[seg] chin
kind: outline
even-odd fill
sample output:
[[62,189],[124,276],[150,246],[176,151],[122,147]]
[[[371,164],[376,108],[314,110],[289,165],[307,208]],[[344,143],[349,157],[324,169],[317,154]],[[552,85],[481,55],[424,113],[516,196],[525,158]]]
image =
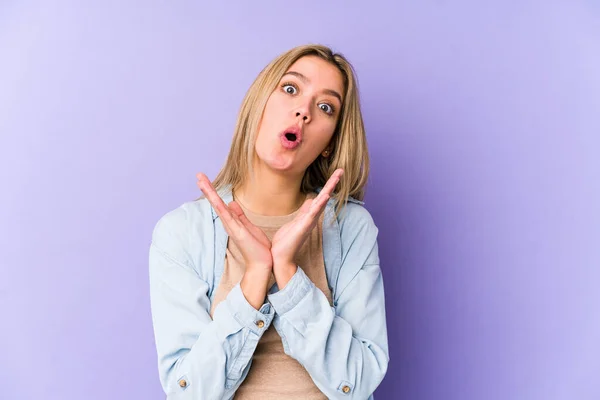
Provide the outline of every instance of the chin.
[[272,151],[266,154],[261,154],[262,152],[257,152],[257,156],[258,160],[262,165],[267,167],[272,170],[282,172],[291,172],[295,171],[298,167],[296,160],[288,154],[283,154]]
[[291,159],[275,158],[269,160],[262,160],[263,164],[269,167],[270,169],[282,172],[290,172],[296,169],[294,164]]

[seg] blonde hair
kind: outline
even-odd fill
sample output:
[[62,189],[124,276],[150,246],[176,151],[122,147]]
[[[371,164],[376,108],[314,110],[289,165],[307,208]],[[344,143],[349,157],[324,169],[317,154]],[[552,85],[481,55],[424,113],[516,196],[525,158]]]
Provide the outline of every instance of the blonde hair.
[[360,107],[357,80],[352,66],[344,56],[323,45],[302,45],[294,48],[280,55],[268,64],[259,74],[246,93],[240,109],[227,161],[212,183],[217,192],[229,184],[235,190],[251,175],[255,150],[255,142],[259,124],[268,99],[285,73],[299,59],[306,56],[317,56],[338,68],[344,80],[343,102],[337,126],[331,140],[329,158],[319,156],[307,169],[301,182],[301,192],[307,193],[325,185],[326,181],[337,168],[343,168],[344,172],[332,196],[336,202],[335,212],[337,217],[346,204],[349,196],[362,201],[369,172],[369,158],[365,131]]

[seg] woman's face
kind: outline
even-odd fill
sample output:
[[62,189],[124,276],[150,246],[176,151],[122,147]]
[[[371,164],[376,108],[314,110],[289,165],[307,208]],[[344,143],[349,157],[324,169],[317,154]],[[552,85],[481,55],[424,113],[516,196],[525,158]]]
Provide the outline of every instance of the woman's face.
[[344,91],[342,73],[333,65],[317,56],[305,56],[296,61],[284,75],[267,101],[259,126],[255,149],[259,160],[269,168],[290,173],[303,174],[307,167],[324,151],[333,135],[338,121]]

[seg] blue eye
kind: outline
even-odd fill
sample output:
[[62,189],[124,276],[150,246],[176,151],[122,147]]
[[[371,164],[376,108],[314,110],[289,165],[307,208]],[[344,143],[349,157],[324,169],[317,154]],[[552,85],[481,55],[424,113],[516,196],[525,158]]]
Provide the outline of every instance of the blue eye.
[[297,93],[297,89],[294,85],[285,83],[287,84],[282,85],[282,87],[285,93],[292,94],[292,95]]
[[333,114],[334,110],[334,108],[330,105],[326,103],[323,103],[319,105],[319,108],[329,115]]

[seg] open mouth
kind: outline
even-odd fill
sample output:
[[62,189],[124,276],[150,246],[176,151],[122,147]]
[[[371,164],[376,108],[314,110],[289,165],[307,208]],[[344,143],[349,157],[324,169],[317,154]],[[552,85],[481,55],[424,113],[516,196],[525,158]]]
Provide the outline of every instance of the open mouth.
[[294,149],[299,146],[302,141],[302,131],[299,127],[295,126],[291,126],[281,133],[280,137],[281,139],[281,143],[284,148],[290,149]]
[[297,135],[294,133],[287,133],[283,136],[289,141],[295,142],[297,138]]

